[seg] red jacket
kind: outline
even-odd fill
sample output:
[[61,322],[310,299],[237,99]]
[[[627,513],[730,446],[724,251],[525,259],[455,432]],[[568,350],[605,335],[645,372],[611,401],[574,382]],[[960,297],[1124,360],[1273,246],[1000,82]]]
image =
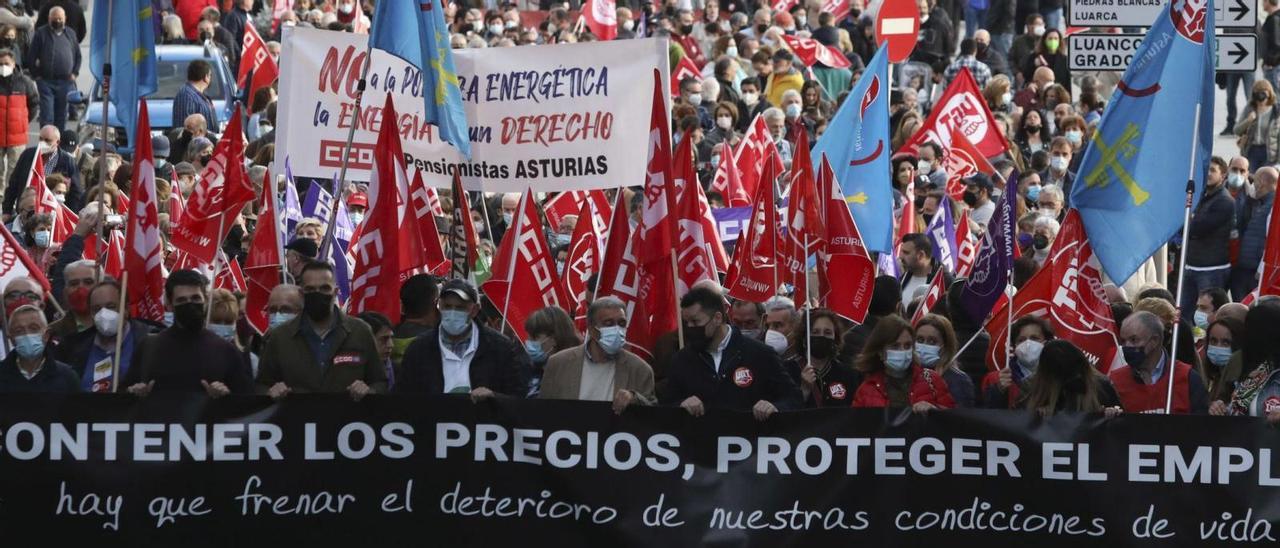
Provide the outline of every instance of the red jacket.
[[[913,405],[920,402],[929,402],[941,408],[954,408],[955,403],[941,375],[931,370],[927,370],[917,364],[912,364],[913,377],[909,391],[909,402]],[[867,374],[855,394],[852,407],[884,408],[889,406],[889,399],[885,386],[885,373],[883,370]]]
[[[982,400],[986,407],[1014,409],[1021,395],[1021,387],[1015,382],[1010,384],[1007,390],[1002,390],[999,385],[999,370],[994,370],[987,373],[982,380],[981,389]],[[1005,398],[1000,397],[1003,392]]]
[[1207,393],[1199,374],[1195,372],[1189,364],[1179,361],[1172,376],[1166,369],[1157,383],[1152,385],[1144,384],[1134,371],[1128,366],[1112,369],[1108,375],[1119,396],[1122,406],[1127,413],[1164,413],[1169,388],[1168,383],[1171,376],[1174,380],[1173,400],[1171,408],[1173,414],[1203,414],[1207,412]]
[[216,0],[175,0],[175,13],[182,20],[184,31],[188,40],[196,40],[198,37],[198,31],[197,27],[200,20],[201,12],[207,7],[219,8]]
[[0,78],[0,147],[25,147],[27,143],[27,130],[37,110],[39,97],[35,85],[23,75],[14,74],[8,78]]

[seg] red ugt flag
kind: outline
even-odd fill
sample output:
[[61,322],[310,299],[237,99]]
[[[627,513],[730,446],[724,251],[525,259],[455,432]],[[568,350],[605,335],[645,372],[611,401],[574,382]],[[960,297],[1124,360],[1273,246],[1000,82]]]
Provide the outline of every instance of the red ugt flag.
[[129,274],[127,289],[131,317],[160,322],[164,314],[164,282],[161,247],[158,219],[158,200],[156,192],[154,162],[147,104],[145,100],[140,105],[137,130],[138,142],[136,147],[129,215],[126,233],[124,268]]
[[501,311],[518,339],[522,341],[528,337],[524,325],[525,319],[534,312],[545,307],[559,307],[566,310],[572,310],[571,302],[565,292],[555,268],[555,263],[541,229],[541,222],[533,202],[534,192],[530,189],[522,195],[512,230],[507,231],[504,235],[491,269],[492,277],[480,286],[495,307]]
[[945,151],[950,149],[953,130],[965,135],[984,157],[994,157],[1007,151],[1007,144],[1002,136],[975,80],[967,69],[963,69],[946,89],[927,119],[917,132],[898,151],[915,155],[920,144],[931,141],[940,144]]
[[616,13],[616,5],[615,0],[587,0],[583,7],[582,14],[586,25],[599,40],[606,41],[615,39],[618,35]]

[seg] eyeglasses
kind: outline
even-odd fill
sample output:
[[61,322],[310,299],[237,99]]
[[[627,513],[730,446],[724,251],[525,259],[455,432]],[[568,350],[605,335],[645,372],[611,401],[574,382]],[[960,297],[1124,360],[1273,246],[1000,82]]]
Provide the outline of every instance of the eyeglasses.
[[16,292],[6,293],[3,298],[5,302],[15,302],[24,299],[33,301],[37,301],[41,300],[41,295],[38,293],[29,291],[21,292],[14,291]]

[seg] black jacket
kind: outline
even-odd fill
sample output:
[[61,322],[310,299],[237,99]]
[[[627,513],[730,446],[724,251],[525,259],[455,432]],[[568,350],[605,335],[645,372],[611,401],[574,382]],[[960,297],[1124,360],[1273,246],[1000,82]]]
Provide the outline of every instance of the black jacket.
[[[1017,4],[1016,0],[992,0],[989,5],[984,28],[989,31],[992,35],[1003,34],[1010,34],[1015,33],[1017,28],[1021,25],[1020,21],[1015,20],[1016,9]],[[995,68],[991,67],[994,74]]]
[[35,30],[30,46],[25,51],[26,59],[23,60],[23,66],[31,72],[33,79],[67,79],[80,71],[81,59],[81,52],[78,35],[70,26],[65,27],[61,35],[54,33],[50,27],[44,26]]
[[801,404],[801,395],[798,387],[784,368],[778,355],[764,343],[745,337],[736,329],[731,329],[729,342],[723,352],[719,370],[714,370],[714,362],[710,354],[703,350],[686,347],[677,352],[667,378],[665,393],[659,395],[663,404],[677,405],[689,397],[696,396],[708,407],[742,411],[749,411],[760,400],[769,401],[780,410],[798,409]]
[[154,391],[165,391],[205,393],[201,381],[214,382],[223,382],[233,394],[252,394],[252,383],[247,369],[243,365],[244,357],[238,348],[206,329],[193,333],[179,327],[171,327],[158,333],[143,338],[134,351],[129,368],[119,386],[122,390],[134,384],[155,381]]
[[[469,366],[470,384],[472,388],[485,387],[496,393],[523,398],[528,392],[527,374],[531,369],[530,361],[522,347],[497,331],[473,322],[474,326],[480,330],[478,344]],[[413,341],[406,350],[401,365],[401,376],[395,380],[394,391],[400,393],[418,393],[439,394],[444,392],[444,376],[439,339],[439,327],[427,331]]]
[[27,380],[20,372],[16,364],[17,354],[12,352],[0,363],[0,393],[26,392],[31,393],[76,393],[81,391],[79,379],[74,371],[64,363],[54,360],[46,351],[46,361],[42,368],[31,380]]
[[[52,172],[61,174],[67,178],[69,182],[68,190],[66,196],[66,206],[74,212],[78,214],[83,205],[83,191],[79,171],[76,167],[73,156],[67,152],[59,150],[52,158],[53,165]],[[7,214],[13,213],[16,203],[25,187],[37,149],[36,147],[29,147],[21,153],[10,176],[3,200],[3,212]]]
[[1195,210],[1189,226],[1189,237],[1186,262],[1187,266],[1200,267],[1212,267],[1230,264],[1228,245],[1230,234],[1235,225],[1235,206],[1233,200],[1225,189],[1225,185],[1220,185],[1206,192]]
[[1279,10],[1268,15],[1261,25],[1260,48],[1259,56],[1262,60],[1263,66],[1273,66],[1280,65],[1280,10]]
[[[857,388],[861,385],[863,378],[862,374],[846,363],[838,361],[832,361],[827,370],[817,374],[817,390],[802,402],[804,408],[835,407],[850,407]],[[803,354],[789,359],[785,363],[788,374],[792,377],[793,382],[800,386],[802,382],[801,373],[807,361]]]
[[941,72],[951,62],[951,53],[954,47],[954,28],[950,19],[944,10],[936,7],[929,15],[929,19],[920,24],[919,32],[917,45],[910,57],[911,60],[926,63],[932,66],[935,72]]

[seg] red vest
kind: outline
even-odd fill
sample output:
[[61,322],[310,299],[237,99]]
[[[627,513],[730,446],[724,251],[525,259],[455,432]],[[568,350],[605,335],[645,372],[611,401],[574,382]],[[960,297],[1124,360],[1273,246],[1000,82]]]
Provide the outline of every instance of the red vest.
[[1152,385],[1144,384],[1129,366],[1124,366],[1111,370],[1108,376],[1119,396],[1123,408],[1126,413],[1164,413],[1169,388],[1168,384],[1170,377],[1174,378],[1175,385],[1172,396],[1172,414],[1190,414],[1190,402],[1189,379],[1191,367],[1183,362],[1176,362],[1174,374],[1170,375],[1166,370],[1157,383]]
[[[25,146],[27,142],[27,132],[29,121],[27,103],[27,95],[16,90],[8,95],[0,94],[0,147],[8,147]],[[18,74],[11,77],[18,78]]]

